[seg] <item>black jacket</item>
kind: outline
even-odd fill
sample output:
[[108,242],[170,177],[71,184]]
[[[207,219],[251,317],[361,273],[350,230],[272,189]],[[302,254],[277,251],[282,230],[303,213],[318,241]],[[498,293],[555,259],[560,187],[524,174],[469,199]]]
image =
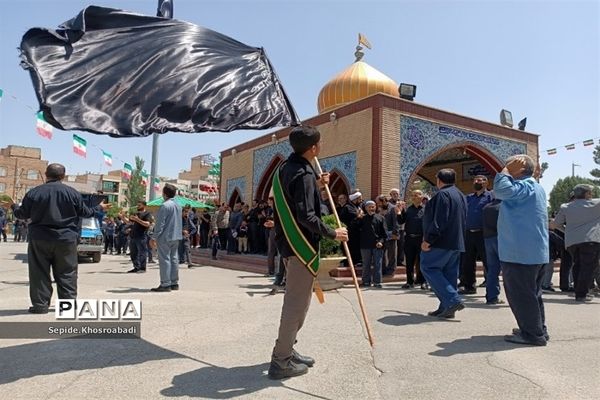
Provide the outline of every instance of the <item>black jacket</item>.
[[384,218],[376,213],[372,215],[365,214],[362,218],[358,219],[357,225],[360,230],[360,249],[372,249],[376,248],[376,244],[379,243],[384,244],[387,237]]
[[79,223],[81,217],[92,217],[103,208],[99,206],[92,208],[86,206],[80,193],[59,181],[51,181],[31,189],[25,196],[20,207],[13,205],[13,211],[16,218],[31,219],[29,226],[29,240],[70,242],[77,242],[79,237]]
[[466,222],[466,199],[463,193],[458,190],[454,185],[445,185],[437,194],[436,193],[426,205],[423,220],[424,241],[429,243],[431,247],[465,252],[464,237]]
[[424,207],[422,206],[415,207],[412,203],[405,211],[400,214],[399,221],[400,224],[405,224],[405,230],[406,234],[411,235],[423,235],[423,225]]
[[[321,203],[320,194],[317,188],[316,173],[310,163],[304,158],[299,155],[292,153],[280,168],[280,177],[284,195],[294,218],[298,224],[303,234],[316,251],[319,247],[319,242],[323,235],[333,239],[336,235],[335,230],[325,225],[320,218],[321,214],[320,207]],[[274,211],[275,233],[275,240],[280,254],[284,257],[289,257],[295,255],[286,238],[279,220],[280,219],[276,207]]]

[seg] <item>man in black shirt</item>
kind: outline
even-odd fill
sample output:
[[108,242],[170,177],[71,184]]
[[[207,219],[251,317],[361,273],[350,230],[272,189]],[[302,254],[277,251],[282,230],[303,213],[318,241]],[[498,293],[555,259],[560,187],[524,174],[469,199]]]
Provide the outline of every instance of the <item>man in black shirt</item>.
[[142,273],[146,271],[147,256],[148,248],[146,233],[152,222],[152,216],[146,209],[146,201],[139,201],[137,205],[137,214],[130,215],[129,219],[133,224],[131,230],[131,235],[130,254],[133,265],[134,268],[128,271],[128,273]]
[[61,183],[65,176],[65,167],[60,164],[54,163],[47,166],[46,173],[46,183],[30,190],[24,197],[20,206],[12,204],[13,212],[16,218],[31,220],[29,227],[28,261],[30,288],[30,297],[32,304],[28,312],[43,314],[47,313],[53,291],[51,283],[50,269],[55,280],[59,299],[75,299],[77,295],[77,271],[78,263],[77,246],[79,238],[80,217],[93,217],[96,213],[109,209],[110,205],[104,202],[93,208],[86,206],[80,193],[74,189]]
[[[320,196],[317,187],[317,175],[310,162],[320,153],[320,134],[317,129],[307,126],[293,128],[289,136],[289,142],[294,151],[275,174],[273,181],[273,190],[275,202],[275,211],[274,215],[276,242],[279,251],[285,262],[287,272],[286,287],[278,335],[272,354],[271,363],[268,374],[271,379],[281,379],[308,373],[308,367],[314,365],[315,359],[298,354],[293,348],[297,335],[303,324],[309,307],[316,273],[313,267],[316,259],[318,270],[318,252],[320,239],[324,236],[339,240],[347,240],[347,232],[345,228],[333,229],[324,224],[320,218]],[[328,183],[328,174],[324,174],[320,178],[322,184]],[[287,237],[295,237],[301,239],[288,241]]]
[[[404,250],[406,258],[406,269],[407,281],[403,288],[412,288],[415,283],[421,286],[422,289],[426,289],[427,285],[419,267],[420,259],[421,245],[423,238],[423,221],[424,209],[422,203],[423,194],[421,190],[412,190],[411,199],[412,204],[401,213],[399,217],[399,224],[405,224],[405,235]],[[416,282],[414,278],[415,268],[417,268],[416,278]]]

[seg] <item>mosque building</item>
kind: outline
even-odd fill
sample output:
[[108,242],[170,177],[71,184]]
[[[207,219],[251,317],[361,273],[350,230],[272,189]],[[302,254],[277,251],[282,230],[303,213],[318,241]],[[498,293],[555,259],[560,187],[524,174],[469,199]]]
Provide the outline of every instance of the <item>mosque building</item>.
[[[323,170],[330,172],[330,186],[333,194],[349,193],[358,188],[366,199],[372,199],[381,194],[388,194],[391,188],[399,188],[402,197],[407,197],[415,182],[426,181],[435,185],[435,173],[442,168],[453,168],[457,174],[457,186],[466,193],[471,191],[473,176],[483,174],[493,178],[508,157],[517,154],[529,154],[534,160],[538,159],[538,135],[442,110],[401,98],[395,81],[362,60],[363,54],[361,45],[357,46],[356,61],[324,85],[317,98],[318,115],[302,122],[317,127],[321,133],[322,148],[319,159]],[[241,144],[221,152],[221,201],[231,205],[239,201],[250,202],[254,199],[267,199],[270,190],[273,173],[292,151],[288,139],[290,128],[286,128]]]

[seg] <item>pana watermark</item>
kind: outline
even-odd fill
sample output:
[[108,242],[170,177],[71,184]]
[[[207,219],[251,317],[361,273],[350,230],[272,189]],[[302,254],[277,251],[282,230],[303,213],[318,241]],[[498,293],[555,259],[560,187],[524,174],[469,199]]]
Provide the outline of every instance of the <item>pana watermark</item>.
[[142,309],[141,300],[136,299],[58,299],[55,309],[55,318],[62,320],[141,320],[142,314]]

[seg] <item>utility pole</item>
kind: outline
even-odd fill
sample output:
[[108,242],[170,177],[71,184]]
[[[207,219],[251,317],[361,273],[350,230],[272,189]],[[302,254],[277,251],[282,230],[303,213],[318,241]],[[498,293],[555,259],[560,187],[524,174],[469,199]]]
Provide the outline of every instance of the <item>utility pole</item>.
[[575,167],[580,167],[580,165],[573,163],[572,164],[572,177],[576,176],[575,175]]
[[[154,182],[157,177],[158,179],[158,159],[159,133],[153,133],[152,138],[152,150],[151,165],[150,182],[148,183],[149,191],[149,200],[151,201],[155,199],[156,195],[154,188]],[[173,0],[158,0],[157,16],[160,17],[172,19],[173,17]]]

